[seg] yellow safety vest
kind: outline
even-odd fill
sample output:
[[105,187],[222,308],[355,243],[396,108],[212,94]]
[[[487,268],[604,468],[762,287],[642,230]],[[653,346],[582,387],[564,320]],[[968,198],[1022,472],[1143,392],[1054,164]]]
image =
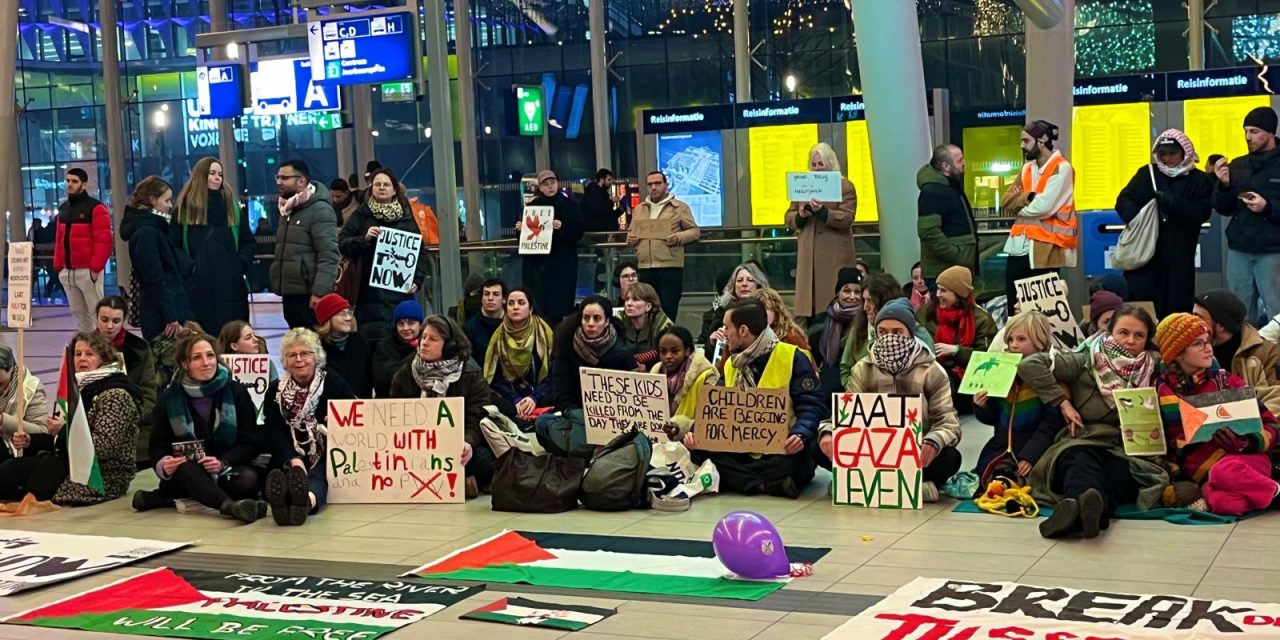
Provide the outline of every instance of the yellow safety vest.
[[679,403],[674,414],[687,417],[691,419],[696,419],[696,407],[700,393],[700,389],[705,385],[707,379],[711,374],[715,373],[715,369],[707,369],[698,375],[686,394]]
[[[756,388],[789,390],[793,372],[794,355],[798,351],[808,356],[807,352],[791,344],[779,342],[774,348],[760,378],[757,382]],[[731,387],[735,385],[737,371],[731,359],[727,359],[724,368],[726,386]],[[789,417],[795,419],[794,409],[789,401],[787,404]]]

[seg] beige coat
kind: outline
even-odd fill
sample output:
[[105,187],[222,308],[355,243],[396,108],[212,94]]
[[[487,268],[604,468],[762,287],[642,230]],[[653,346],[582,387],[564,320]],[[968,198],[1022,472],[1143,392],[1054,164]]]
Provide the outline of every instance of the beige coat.
[[1247,384],[1255,389],[1259,400],[1274,414],[1280,415],[1280,384],[1277,380],[1277,370],[1280,366],[1280,346],[1264,339],[1257,329],[1245,323],[1242,330],[1241,343],[1230,364],[1232,372],[1241,377]]
[[[909,370],[896,377],[889,375],[872,363],[869,356],[861,359],[854,365],[846,391],[854,393],[890,393],[923,395],[925,422],[922,440],[934,443],[939,449],[957,446],[961,439],[961,426],[953,403],[949,378],[930,350],[922,346]],[[834,430],[834,424],[829,420],[823,422],[819,428],[820,433]]]
[[838,272],[841,268],[854,266],[855,254],[851,228],[856,214],[857,200],[855,187],[848,179],[842,179],[842,201],[838,203],[822,203],[825,208],[825,223],[818,215],[822,210],[804,220],[803,226],[798,225],[800,208],[808,203],[792,203],[785,215],[786,226],[797,234],[797,259],[794,314],[798,317],[811,318],[825,309],[835,294]]
[[684,268],[684,245],[694,242],[700,237],[700,230],[695,221],[688,205],[672,196],[656,204],[646,200],[634,214],[632,224],[632,230],[639,221],[655,219],[662,222],[669,230],[677,235],[677,244],[669,247],[664,240],[652,239],[640,239],[635,248],[639,269],[668,268]]

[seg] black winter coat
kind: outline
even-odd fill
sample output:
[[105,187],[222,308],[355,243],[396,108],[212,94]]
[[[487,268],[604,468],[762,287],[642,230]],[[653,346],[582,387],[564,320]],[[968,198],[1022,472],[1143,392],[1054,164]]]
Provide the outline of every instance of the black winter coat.
[[409,358],[413,356],[416,350],[414,346],[405,342],[393,333],[377,343],[372,359],[373,390],[377,398],[390,397],[389,392],[393,378]]
[[[224,325],[233,320],[249,321],[248,289],[246,279],[253,262],[256,243],[246,214],[234,203],[226,203],[219,192],[209,192],[207,224],[197,225],[171,224],[170,235],[178,251],[178,259],[193,317],[209,335],[216,335]],[[234,230],[228,224],[226,208],[229,204],[238,211],[238,222]]]
[[[230,467],[247,465],[253,462],[263,447],[263,433],[256,420],[257,408],[245,387],[235,380],[230,380],[227,388],[233,393],[237,419],[235,440],[231,446],[220,446],[214,436],[217,425],[210,425],[206,417],[193,410],[190,398],[186,396],[185,401],[192,418],[196,438],[203,441],[206,455],[220,459]],[[153,468],[162,458],[173,454],[173,443],[181,441],[173,430],[167,410],[168,399],[173,393],[186,395],[181,385],[171,385],[166,390],[150,415],[151,429],[149,440],[149,451],[150,463]],[[221,404],[221,398],[215,398],[213,407],[215,414]]]
[[1126,223],[1132,222],[1157,191],[1153,190],[1151,174],[1153,169],[1160,196],[1157,205],[1161,220],[1155,252],[1150,262],[1139,268],[1125,273],[1131,300],[1151,300],[1159,318],[1175,312],[1188,312],[1192,310],[1195,287],[1195,272],[1194,257],[1202,226],[1211,217],[1215,178],[1196,168],[1179,177],[1169,177],[1152,165],[1146,165],[1138,170],[1117,198],[1116,211]]
[[622,211],[615,205],[607,189],[592,181],[586,185],[581,203],[581,207],[585,232],[602,232],[619,231],[618,219]]
[[[1226,229],[1229,249],[1254,254],[1280,253],[1280,146],[1270,151],[1255,153],[1230,161],[1230,185],[1223,185],[1214,177],[1213,209],[1222,215],[1232,218]],[[1237,197],[1245,191],[1257,192],[1268,201],[1268,207],[1260,213],[1252,213]]]
[[[465,424],[465,440],[474,448],[487,445],[479,423],[487,414],[485,406],[491,403],[490,389],[479,366],[470,358],[464,365],[460,378],[449,386],[444,397],[460,397],[464,399]],[[391,384],[389,397],[398,398],[420,398],[423,392],[412,375],[412,361],[405,363],[396,373]]]
[[[402,201],[403,216],[393,222],[385,222],[375,218],[367,203],[361,205],[342,228],[339,234],[339,251],[343,257],[364,259],[361,269],[359,297],[354,310],[361,336],[372,344],[393,332],[393,316],[395,307],[401,302],[409,298],[408,294],[370,286],[369,281],[377,240],[371,242],[365,238],[368,230],[376,226],[417,234],[420,230],[407,201]],[[419,253],[413,282],[421,288],[427,270],[425,243]],[[359,388],[349,379],[353,386],[359,394]]]
[[359,335],[353,334],[347,339],[345,349],[341,349],[334,343],[327,341],[321,341],[327,357],[326,371],[337,373],[353,391],[354,397],[365,399],[372,397],[372,360],[368,343]]
[[582,408],[580,375],[578,370],[584,367],[623,371],[634,371],[637,365],[633,352],[620,339],[607,349],[596,365],[586,364],[573,348],[571,340],[565,339],[554,356],[550,376],[553,404],[556,409],[563,412]]
[[548,323],[554,326],[573,309],[576,291],[578,267],[578,244],[584,233],[582,216],[577,204],[562,194],[551,196],[538,195],[528,206],[554,206],[554,219],[561,222],[561,228],[553,231],[550,254],[525,256],[523,260],[523,281],[533,295],[534,306]]
[[150,341],[162,334],[166,325],[172,322],[184,322],[192,318],[187,292],[179,269],[178,252],[169,234],[170,223],[150,210],[126,207],[120,226],[120,236],[128,245],[133,272],[137,282],[137,289],[131,292],[136,299],[139,316],[139,324],[144,338]]
[[[292,458],[301,457],[301,453],[295,449],[289,425],[285,420],[277,400],[281,379],[270,383],[264,399],[264,433],[266,444],[272,456],[270,464],[272,468],[280,468],[286,466]],[[320,399],[315,410],[315,417],[318,423],[327,425],[327,409],[330,400],[355,399],[351,388],[340,374],[326,368],[326,377]],[[327,458],[327,452],[321,454],[322,465]]]

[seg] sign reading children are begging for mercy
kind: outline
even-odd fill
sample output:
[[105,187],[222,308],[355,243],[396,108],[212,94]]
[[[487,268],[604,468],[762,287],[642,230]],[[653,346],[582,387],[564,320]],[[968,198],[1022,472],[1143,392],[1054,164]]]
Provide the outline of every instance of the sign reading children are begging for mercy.
[[402,231],[383,226],[376,244],[372,268],[370,270],[370,286],[404,293],[409,291],[413,283],[420,254],[422,238],[420,234]]
[[919,509],[921,505],[922,464],[920,440],[923,428],[923,399],[917,395],[882,393],[844,393],[834,395],[832,413],[834,428],[832,446],[833,504],[839,505],[887,508]]
[[1021,310],[1035,309],[1046,315],[1050,321],[1055,342],[1062,347],[1073,349],[1085,339],[1077,321],[1072,312],[1067,297],[1068,293],[1066,283],[1055,273],[1042,275],[1015,281],[1017,301],[1021,306]]
[[652,441],[666,441],[665,428],[669,418],[669,394],[665,375],[587,368],[579,369],[587,444],[606,445],[619,435],[634,430],[644,433]]
[[460,398],[414,398],[410,399],[336,400],[329,402],[326,471],[329,488],[328,501],[332,503],[463,503],[464,468],[461,461],[464,439],[464,400]]
[[790,426],[789,394],[783,389],[742,389],[704,385],[701,389],[696,407],[694,431],[697,448],[702,450],[735,453],[778,454],[786,453],[785,448]]

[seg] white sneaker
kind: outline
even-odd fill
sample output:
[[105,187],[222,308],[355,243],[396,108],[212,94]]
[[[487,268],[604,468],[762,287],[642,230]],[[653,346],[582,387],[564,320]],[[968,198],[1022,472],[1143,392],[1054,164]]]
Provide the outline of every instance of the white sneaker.
[[939,491],[935,483],[931,481],[924,481],[922,484],[921,496],[924,503],[935,503],[939,501],[940,495]]

